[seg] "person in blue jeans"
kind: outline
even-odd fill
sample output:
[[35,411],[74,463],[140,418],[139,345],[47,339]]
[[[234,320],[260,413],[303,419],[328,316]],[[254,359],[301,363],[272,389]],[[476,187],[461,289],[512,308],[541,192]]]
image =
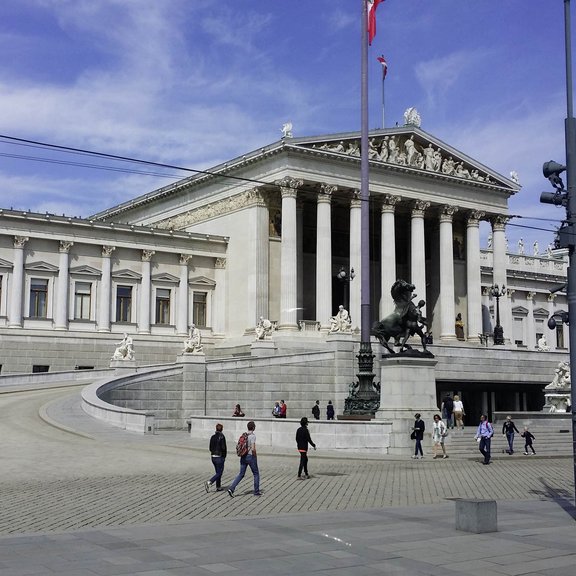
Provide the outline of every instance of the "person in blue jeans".
[[256,426],[254,422],[250,421],[247,425],[248,433],[248,453],[240,458],[240,471],[228,489],[228,493],[230,497],[234,497],[234,492],[237,486],[244,477],[247,469],[249,466],[254,478],[254,496],[260,496],[259,482],[260,480],[259,471],[257,463],[256,438],[254,431]]
[[491,456],[491,439],[493,435],[493,426],[489,423],[487,415],[482,414],[480,418],[480,421],[475,438],[479,441],[479,449],[484,457],[482,464],[486,465],[490,464]]
[[422,441],[424,437],[425,425],[424,421],[421,419],[421,415],[417,412],[415,415],[415,422],[411,430],[412,430],[413,439],[415,440],[415,452],[412,458],[414,459],[423,458]]
[[507,416],[502,428],[502,432],[506,437],[508,444],[509,448],[506,452],[511,455],[514,453],[513,447],[515,432],[519,434],[519,431],[516,427],[510,416]]
[[223,433],[223,425],[219,423],[216,426],[216,433],[211,437],[209,447],[212,462],[215,470],[215,474],[209,480],[205,482],[205,489],[208,494],[211,487],[215,482],[217,491],[221,491],[221,480],[224,469],[225,461],[227,453],[226,439]]

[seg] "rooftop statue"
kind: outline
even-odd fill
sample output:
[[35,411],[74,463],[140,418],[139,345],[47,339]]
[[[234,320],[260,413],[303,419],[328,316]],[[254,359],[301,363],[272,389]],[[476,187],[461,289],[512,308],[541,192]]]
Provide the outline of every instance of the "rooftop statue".
[[[395,306],[394,312],[383,319],[374,323],[372,327],[372,333],[379,341],[383,347],[387,349],[390,354],[397,354],[389,343],[390,338],[394,338],[394,346],[399,348],[399,354],[414,356],[434,357],[426,348],[426,336],[423,329],[426,325],[426,320],[422,315],[422,309],[426,303],[421,299],[416,306],[412,300],[418,295],[413,294],[415,286],[403,280],[396,280],[391,289],[391,293]],[[423,351],[414,350],[407,342],[408,338],[417,334],[420,338]]]

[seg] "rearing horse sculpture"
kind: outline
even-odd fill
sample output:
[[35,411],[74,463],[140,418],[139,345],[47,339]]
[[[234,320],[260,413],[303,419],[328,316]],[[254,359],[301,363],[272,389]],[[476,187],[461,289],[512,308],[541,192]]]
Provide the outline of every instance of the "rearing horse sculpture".
[[396,280],[391,289],[391,295],[395,304],[395,311],[383,319],[374,323],[372,327],[372,333],[387,350],[392,354],[396,353],[387,341],[394,337],[394,345],[400,348],[399,353],[412,348],[406,343],[409,337],[416,334],[420,337],[423,349],[426,353],[426,337],[422,329],[422,325],[426,325],[426,320],[422,317],[421,309],[425,304],[424,300],[420,300],[417,307],[413,302],[415,286],[403,280]]

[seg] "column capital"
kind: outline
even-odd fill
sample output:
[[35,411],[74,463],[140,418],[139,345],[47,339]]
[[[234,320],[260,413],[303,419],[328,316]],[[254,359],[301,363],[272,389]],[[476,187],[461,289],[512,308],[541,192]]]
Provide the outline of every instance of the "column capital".
[[256,206],[267,207],[268,195],[264,194],[263,187],[255,187],[245,192],[245,196],[247,205]]
[[142,250],[142,254],[141,257],[143,262],[150,262],[155,253],[155,251],[151,250]]
[[491,296],[491,287],[487,286],[483,286],[482,289],[482,296]]
[[491,224],[492,222],[492,227],[494,231],[505,231],[506,224],[507,224],[510,218],[504,215],[495,215],[490,218]]
[[180,254],[179,261],[180,265],[184,265],[187,266],[192,260],[193,256],[190,254]]
[[335,192],[338,190],[338,186],[325,183],[322,183],[320,187],[321,196],[322,195],[329,197]]
[[15,236],[14,239],[14,248],[24,248],[25,244],[29,241],[29,237],[21,236]]
[[479,226],[479,221],[483,219],[485,215],[485,212],[476,210],[473,210],[467,213],[467,226],[471,227],[478,226]]
[[526,294],[526,300],[534,300],[534,296],[536,295],[536,292],[533,292],[531,291]]
[[360,208],[361,206],[361,202],[362,202],[360,194],[360,190],[356,189],[355,189],[351,191],[350,207],[353,208]]
[[423,217],[425,212],[430,206],[430,202],[418,200],[416,200],[413,205],[412,210],[412,217]]
[[452,222],[453,216],[458,210],[458,207],[450,205],[442,205],[440,208],[440,213],[439,217],[441,222]]
[[215,257],[214,265],[215,269],[226,269],[227,263],[227,258],[218,257],[216,259]]
[[283,198],[287,197],[291,197],[296,198],[298,189],[303,186],[303,180],[289,177],[286,177],[280,180],[276,180],[274,183],[280,188],[281,194]]
[[103,246],[102,247],[102,257],[109,258],[110,258],[112,254],[116,248],[115,246],[105,245]]
[[549,294],[547,298],[548,302],[554,302],[557,296],[557,294]]
[[59,252],[62,253],[69,253],[69,252],[71,248],[74,244],[74,242],[68,241],[60,241],[59,244]]
[[381,210],[382,213],[393,213],[397,204],[399,204],[403,199],[399,196],[387,194],[383,197],[382,201]]

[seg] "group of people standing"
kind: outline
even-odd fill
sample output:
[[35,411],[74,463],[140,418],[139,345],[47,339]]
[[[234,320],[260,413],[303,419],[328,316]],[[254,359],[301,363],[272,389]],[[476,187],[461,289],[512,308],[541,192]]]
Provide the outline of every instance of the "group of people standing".
[[[334,420],[335,413],[334,409],[334,405],[333,405],[331,400],[329,400],[326,409],[326,420]],[[311,411],[313,415],[315,420],[320,420],[320,415],[321,411],[320,406],[320,401],[317,399]]]
[[[226,491],[230,497],[234,498],[236,488],[243,479],[248,468],[252,471],[254,484],[253,491],[254,496],[260,496],[260,474],[258,466],[255,433],[256,425],[254,421],[248,421],[247,426],[247,432],[242,435],[238,442],[236,449],[237,454],[240,458],[240,470]],[[214,475],[204,483],[205,490],[208,494],[214,485],[217,492],[223,491],[222,480],[227,454],[227,448],[226,439],[223,433],[223,424],[217,423],[215,433],[210,437],[209,449],[214,469]],[[304,416],[300,421],[300,426],[296,433],[295,439],[300,458],[297,479],[309,479],[308,464],[308,447],[312,446],[315,451],[317,446],[312,440],[308,428],[308,419]]]

